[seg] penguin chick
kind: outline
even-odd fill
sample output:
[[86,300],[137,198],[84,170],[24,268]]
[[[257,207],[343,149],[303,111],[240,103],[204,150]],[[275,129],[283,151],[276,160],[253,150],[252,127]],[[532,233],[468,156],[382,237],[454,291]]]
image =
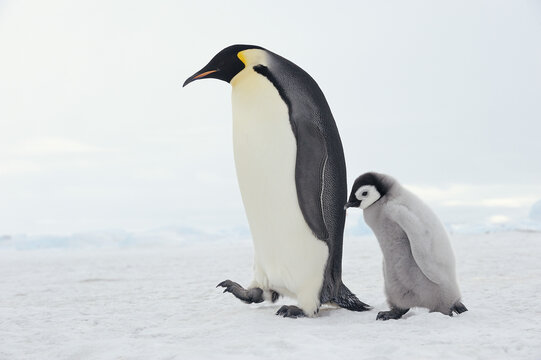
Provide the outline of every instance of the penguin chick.
[[383,254],[383,271],[387,301],[392,310],[379,312],[377,316],[377,320],[399,319],[412,307],[426,307],[432,312],[439,312],[451,316],[468,310],[461,302],[461,296],[456,278],[454,255],[447,232],[433,211],[415,195],[404,188],[393,178],[384,174],[369,172],[358,177],[355,181],[345,208],[358,207],[364,210],[364,219],[376,235]]

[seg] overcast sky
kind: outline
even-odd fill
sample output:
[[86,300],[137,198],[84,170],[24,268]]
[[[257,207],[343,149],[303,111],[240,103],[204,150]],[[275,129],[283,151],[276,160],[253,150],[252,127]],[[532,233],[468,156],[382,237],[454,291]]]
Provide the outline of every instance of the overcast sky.
[[[230,85],[221,81],[202,80],[182,89],[182,82],[208,62],[215,53],[234,43],[259,44],[295,62],[315,77],[330,103],[344,143],[349,182],[365,171],[374,170],[392,174],[431,204],[446,222],[501,222],[526,217],[532,204],[541,198],[541,1],[358,1],[352,2],[234,1],[18,1],[0,1],[0,233],[60,234],[101,229],[142,230],[169,226],[217,229],[247,226],[234,171],[232,150]],[[347,217],[350,224],[358,220],[359,213]]]

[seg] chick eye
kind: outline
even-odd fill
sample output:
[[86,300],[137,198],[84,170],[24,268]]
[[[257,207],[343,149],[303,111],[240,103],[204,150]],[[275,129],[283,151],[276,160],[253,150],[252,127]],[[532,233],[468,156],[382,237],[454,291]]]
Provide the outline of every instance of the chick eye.
[[363,191],[365,192],[361,192],[363,193],[360,195],[365,196],[369,193],[367,191]]

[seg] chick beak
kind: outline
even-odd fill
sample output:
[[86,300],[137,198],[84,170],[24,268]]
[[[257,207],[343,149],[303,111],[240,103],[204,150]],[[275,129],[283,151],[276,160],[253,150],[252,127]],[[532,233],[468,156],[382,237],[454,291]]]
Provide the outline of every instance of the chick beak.
[[361,201],[351,201],[353,202],[349,202],[345,204],[344,209],[345,210],[346,210],[350,207],[359,207],[361,203]]

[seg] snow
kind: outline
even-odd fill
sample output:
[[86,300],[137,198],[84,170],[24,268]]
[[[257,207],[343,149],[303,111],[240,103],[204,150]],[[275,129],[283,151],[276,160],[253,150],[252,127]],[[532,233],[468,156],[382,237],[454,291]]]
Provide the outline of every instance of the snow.
[[537,359],[541,358],[541,268],[539,264],[541,233],[512,231],[470,235],[456,234],[452,236],[463,300],[469,311],[459,316],[451,317],[418,309],[411,310],[402,320],[382,322],[374,320],[378,311],[387,309],[382,289],[381,252],[373,235],[347,237],[344,246],[344,281],[362,300],[374,306],[374,310],[362,314],[324,306],[317,319],[286,319],[273,315],[282,304],[294,304],[294,300],[281,298],[277,304],[268,303],[247,305],[214,287],[227,277],[246,286],[251,279],[252,244],[247,237],[219,237],[198,241],[194,234],[189,241],[155,238],[155,242],[118,241],[106,246],[103,236],[94,246],[88,237],[81,246],[72,247],[70,242],[61,242],[53,248],[26,247],[17,245],[22,237],[3,237],[0,241],[0,338],[0,359],[321,359],[325,358],[382,359]]

